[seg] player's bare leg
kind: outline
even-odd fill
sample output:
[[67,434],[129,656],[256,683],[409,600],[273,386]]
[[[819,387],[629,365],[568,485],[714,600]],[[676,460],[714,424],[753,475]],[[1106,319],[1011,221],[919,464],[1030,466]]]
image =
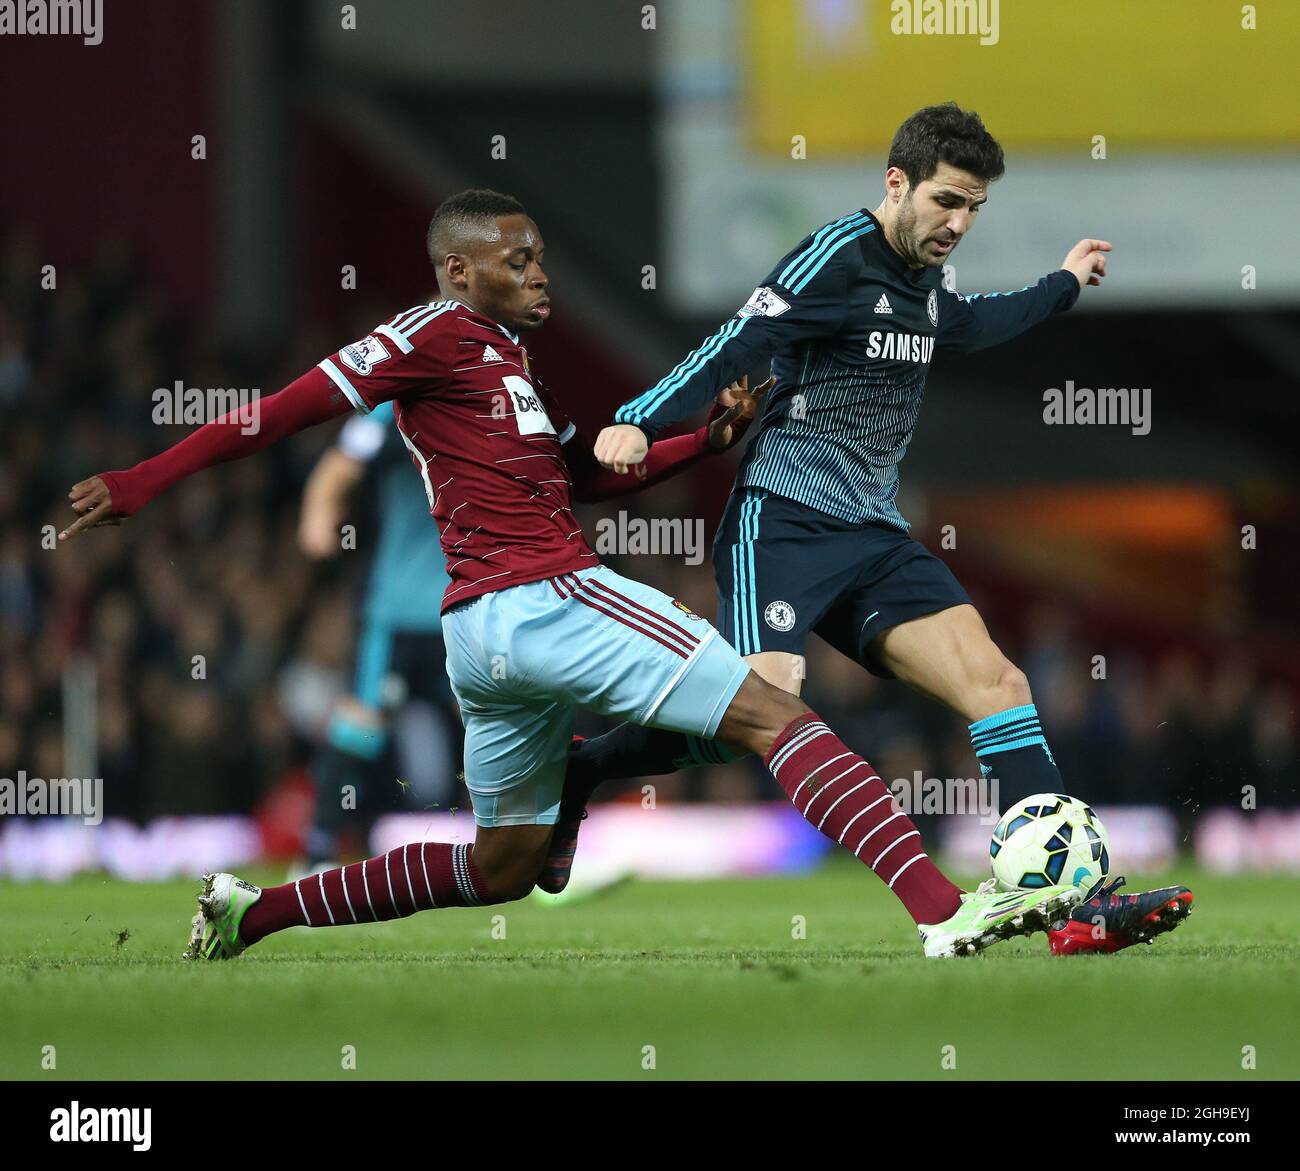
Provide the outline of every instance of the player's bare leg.
[[976,608],[962,604],[904,622],[881,633],[872,646],[881,663],[903,682],[955,711],[972,723],[1010,708],[1033,702],[1027,678],[996,646]]
[[550,825],[478,827],[474,847],[474,860],[487,885],[498,897],[498,901],[511,901],[525,897],[532,891],[546,855],[554,827]]
[[745,660],[752,670],[768,683],[794,696],[800,696],[806,673],[806,662],[803,656],[781,651],[765,651],[746,656]]
[[386,921],[430,909],[503,903],[525,897],[531,891],[544,860],[553,827],[545,824],[479,828],[473,845],[427,842],[409,844],[373,858],[263,890],[228,873],[206,876],[184,959],[231,959],[270,934],[294,926],[326,927]]
[[1062,780],[1041,728],[1027,678],[996,646],[978,612],[970,605],[959,605],[898,624],[882,633],[870,648],[883,666],[904,683],[961,715],[969,723],[972,742],[985,778],[996,777],[999,803],[1003,809],[1034,793],[1063,791]]

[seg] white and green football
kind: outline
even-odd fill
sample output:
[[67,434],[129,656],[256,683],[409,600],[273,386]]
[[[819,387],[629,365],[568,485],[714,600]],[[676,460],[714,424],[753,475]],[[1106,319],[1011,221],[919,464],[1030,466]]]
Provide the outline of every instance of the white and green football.
[[1084,901],[1091,898],[1110,874],[1109,840],[1106,830],[1091,808],[1081,801],[1063,794],[1037,794],[1027,797],[1007,810],[993,831],[990,852],[992,873],[1001,890],[1036,889],[1054,885],[1076,885],[1082,889]]

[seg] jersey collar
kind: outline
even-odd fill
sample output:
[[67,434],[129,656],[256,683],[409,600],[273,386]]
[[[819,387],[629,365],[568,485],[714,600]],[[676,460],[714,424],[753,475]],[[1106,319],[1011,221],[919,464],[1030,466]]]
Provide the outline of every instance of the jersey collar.
[[515,345],[520,345],[518,336],[493,319],[463,303],[452,301],[451,304],[458,304],[469,313],[476,317],[482,322],[498,330]]
[[889,242],[882,224],[870,210],[863,208],[862,211],[876,227],[877,231],[869,235],[877,237],[877,249],[880,255],[882,265],[899,278],[912,284],[924,286],[932,270],[925,266],[919,269],[911,269],[905,261]]

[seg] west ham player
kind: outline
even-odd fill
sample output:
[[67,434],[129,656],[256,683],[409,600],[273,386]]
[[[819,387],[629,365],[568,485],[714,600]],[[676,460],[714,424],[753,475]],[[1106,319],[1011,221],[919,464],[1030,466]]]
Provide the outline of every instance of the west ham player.
[[[874,211],[853,211],[811,233],[776,264],[738,313],[651,389],[623,405],[596,441],[596,456],[608,468],[625,469],[643,460],[658,430],[694,412],[737,376],[769,362],[778,382],[741,467],[714,546],[714,566],[720,594],[719,627],[760,676],[797,695],[801,689],[804,646],[812,632],[877,675],[900,680],[963,716],[984,776],[997,776],[1003,809],[1034,792],[1062,792],[1062,781],[1039,721],[1027,679],[998,649],[969,598],[946,565],[911,537],[896,503],[900,463],[913,435],[934,349],[970,351],[1004,342],[1074,304],[1082,288],[1103,281],[1110,242],[1082,239],[1066,255],[1061,267],[1015,293],[964,297],[943,287],[942,268],[987,201],[989,185],[1004,171],[1003,151],[976,115],[949,103],[922,109],[903,122],[890,148],[883,200]],[[548,882],[561,884],[587,788],[604,776],[648,775],[731,755],[665,734],[628,727],[580,746]],[[1142,935],[1148,914],[1173,923],[1192,897],[1183,887],[1140,895],[1116,896],[1111,919]],[[1091,908],[1080,908],[1086,927],[1067,926],[1053,940],[1054,949],[1092,948]]]
[[[310,771],[316,790],[315,812],[304,863],[294,868],[294,876],[336,864],[344,821],[352,821],[354,832],[365,833],[384,809],[402,807],[403,789],[394,782],[397,753],[396,721],[413,717],[423,729],[422,745],[445,744],[450,729],[459,740],[459,722],[453,713],[440,626],[440,601],[448,582],[439,548],[429,539],[426,500],[410,471],[410,458],[393,421],[393,405],[387,402],[368,414],[348,418],[336,441],[319,459],[305,485],[299,525],[299,546],[313,560],[337,556],[341,548],[340,530],[351,498],[368,475],[375,487],[378,529],[360,608],[351,692],[336,704],[327,725],[325,741],[313,758]],[[429,761],[407,764],[413,790],[442,799],[449,795],[444,777],[452,750],[448,746]],[[356,802],[344,801],[349,788]]]
[[804,816],[878,873],[913,916],[929,956],[973,953],[991,942],[1043,928],[1080,898],[1072,886],[999,896],[989,882],[966,894],[946,879],[920,846],[918,833],[868,763],[842,743],[797,697],[763,680],[712,627],[672,599],[600,566],[572,512],[572,499],[598,499],[656,482],[736,440],[748,404],[724,393],[705,428],[655,445],[637,476],[604,470],[554,397],[536,376],[520,335],[540,328],[550,315],[541,233],[516,200],[490,191],[469,191],[445,201],[432,220],[427,243],[443,299],[400,313],[263,402],[260,431],[246,435],[234,419],[209,423],[154,459],[80,482],[69,493],[78,518],[60,537],[131,515],[177,480],[354,409],[364,414],[389,401],[426,492],[451,577],[442,602],[448,673],[465,722],[465,770],[478,828],[474,844],[412,843],[388,854],[263,891],[228,874],[207,876],[187,955],[212,959],[232,957],[276,930],[298,925],[318,927],[393,919],[424,909],[505,902],[529,894],[542,868],[559,811],[574,709],[581,706],[678,734],[721,739],[759,754]]

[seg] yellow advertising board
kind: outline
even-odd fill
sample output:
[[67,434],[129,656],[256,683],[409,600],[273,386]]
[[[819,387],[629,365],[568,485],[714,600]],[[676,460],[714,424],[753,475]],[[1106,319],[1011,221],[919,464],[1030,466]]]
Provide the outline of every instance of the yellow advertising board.
[[751,146],[761,153],[789,155],[794,135],[804,135],[809,158],[882,153],[902,119],[921,106],[950,99],[977,111],[1005,146],[1087,156],[1097,135],[1105,136],[1107,155],[1138,149],[1283,149],[1300,145],[1300,0],[1265,0],[1249,5],[1234,0],[738,0],[745,114]]

